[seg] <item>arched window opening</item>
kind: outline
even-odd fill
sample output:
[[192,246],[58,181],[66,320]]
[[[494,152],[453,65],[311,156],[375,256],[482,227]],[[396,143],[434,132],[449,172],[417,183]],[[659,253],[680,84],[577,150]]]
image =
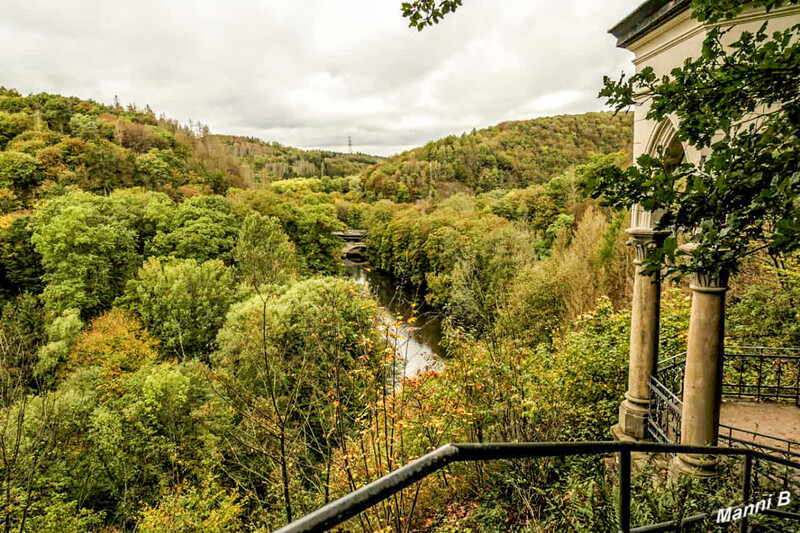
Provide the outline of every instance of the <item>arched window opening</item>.
[[685,153],[682,144],[676,135],[673,135],[671,140],[663,152],[665,168],[668,172],[672,172],[681,164],[685,161]]

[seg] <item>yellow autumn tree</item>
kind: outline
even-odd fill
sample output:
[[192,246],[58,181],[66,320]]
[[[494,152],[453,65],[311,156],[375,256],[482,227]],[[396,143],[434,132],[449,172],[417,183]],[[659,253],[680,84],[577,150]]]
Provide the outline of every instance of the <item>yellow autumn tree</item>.
[[68,371],[89,366],[100,366],[106,379],[106,384],[109,389],[119,387],[126,376],[132,374],[148,363],[156,360],[158,356],[157,342],[141,324],[132,313],[118,309],[112,309],[92,321],[89,327],[80,336],[71,349],[67,367]]

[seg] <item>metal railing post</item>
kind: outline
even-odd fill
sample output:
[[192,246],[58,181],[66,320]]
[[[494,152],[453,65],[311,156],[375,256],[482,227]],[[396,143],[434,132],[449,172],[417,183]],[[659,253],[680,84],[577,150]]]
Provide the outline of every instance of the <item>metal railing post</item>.
[[745,372],[745,365],[747,361],[745,357],[741,357],[740,359],[739,378],[738,397],[742,397],[745,386],[744,380]]
[[622,449],[620,452],[620,485],[619,494],[620,500],[619,523],[619,529],[620,533],[630,533],[631,529],[630,522],[630,504],[631,482],[631,453],[629,449]]
[[[751,484],[752,462],[752,456],[748,453],[745,457],[745,462],[743,471],[742,490],[743,496],[742,500],[744,505],[747,505],[751,497]],[[740,533],[747,533],[748,529],[747,517],[746,515],[741,519],[740,528]]]
[[[321,533],[329,530],[426,477],[439,471],[452,463],[468,463],[476,461],[492,461],[529,458],[619,454],[620,476],[618,519],[620,533],[675,531],[676,527],[683,528],[712,516],[708,512],[685,518],[678,524],[674,521],[631,528],[631,455],[634,451],[638,453],[685,453],[730,456],[745,456],[747,462],[744,468],[743,491],[746,500],[752,499],[752,493],[759,491],[759,461],[764,461],[771,465],[779,465],[800,471],[800,462],[754,450],[731,447],[700,447],[655,443],[610,441],[605,442],[480,443],[456,443],[446,445],[364,486],[281,528],[275,533]],[[790,519],[800,522],[800,514],[770,508],[766,513],[784,519]]]
[[758,359],[759,365],[757,377],[757,397],[761,397],[761,392],[763,377],[763,359],[764,357],[763,348],[759,350],[759,355]]
[[800,407],[800,361],[797,361],[796,375],[795,398],[796,407]]

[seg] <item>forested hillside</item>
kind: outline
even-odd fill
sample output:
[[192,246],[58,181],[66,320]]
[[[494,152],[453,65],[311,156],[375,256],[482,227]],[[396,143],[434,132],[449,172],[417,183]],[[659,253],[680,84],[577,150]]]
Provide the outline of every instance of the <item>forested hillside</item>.
[[89,100],[43,93],[25,96],[11,89],[0,88],[0,214],[32,206],[35,201],[78,190],[107,194],[117,188],[138,187],[166,193],[175,200],[200,194],[223,193],[230,187],[245,188],[288,177],[325,176],[343,176],[357,173],[366,166],[377,162],[378,158],[316,151],[308,152],[254,139],[211,135],[207,127],[197,122],[184,126],[163,116],[157,117],[149,107],[140,110],[135,106],[105,105]]
[[[0,531],[122,533],[269,532],[448,442],[602,440],[615,420],[626,383],[632,253],[627,243],[628,211],[611,209],[586,195],[584,184],[612,165],[628,163],[628,117],[596,114],[511,123],[461,137],[445,139],[382,162],[368,156],[303,151],[249,138],[212,135],[201,125],[181,126],[152,112],[51,95],[23,96],[5,89],[0,97],[0,307]],[[601,460],[573,460],[457,465],[350,521],[344,531],[440,532],[605,531],[615,519],[608,478]],[[413,328],[418,316],[392,321],[367,288],[343,276],[339,230],[366,228],[371,266],[419,294],[411,309],[425,308],[442,319],[442,366],[403,376],[408,347],[398,330]],[[778,274],[755,255],[732,287],[726,328],[739,339],[790,344],[800,341],[797,301],[800,285],[796,263]],[[375,177],[396,166],[384,183],[408,184],[403,167],[436,167],[424,158],[439,151],[454,181],[433,181],[430,195],[412,187],[379,200]],[[687,296],[673,286],[663,295],[661,352],[683,350],[688,318]],[[672,519],[671,508],[641,505],[631,510],[638,524]],[[634,488],[650,500],[673,486],[642,477]],[[491,170],[501,181],[480,183]]]
[[275,142],[269,143],[256,138],[229,136],[214,136],[222,141],[236,156],[244,159],[257,175],[270,179],[280,179],[298,177],[339,177],[355,175],[367,166],[377,164],[382,158],[359,153],[353,154],[344,154],[336,152],[316,150],[303,150],[283,146]]
[[632,135],[632,118],[630,114],[587,113],[579,115],[564,115],[521,121],[504,122],[496,126],[456,136],[449,136],[393,157],[363,172],[364,188],[368,197],[393,199],[402,203],[422,198],[431,199],[447,196],[453,192],[468,190],[486,192],[496,189],[524,188],[533,185],[539,185],[579,164],[587,163],[592,155],[623,151],[629,154]]

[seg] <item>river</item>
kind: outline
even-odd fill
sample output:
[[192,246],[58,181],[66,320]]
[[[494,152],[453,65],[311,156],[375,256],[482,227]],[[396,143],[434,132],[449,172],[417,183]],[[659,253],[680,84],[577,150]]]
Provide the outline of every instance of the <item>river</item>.
[[[410,377],[427,366],[435,367],[441,365],[444,352],[441,346],[442,334],[439,315],[422,303],[422,295],[415,293],[413,289],[383,272],[373,268],[367,263],[358,264],[346,260],[345,267],[348,278],[367,287],[386,314],[386,322],[402,324],[396,330],[398,335],[397,348],[405,359],[405,376]],[[413,315],[418,319],[412,325],[407,322]]]

